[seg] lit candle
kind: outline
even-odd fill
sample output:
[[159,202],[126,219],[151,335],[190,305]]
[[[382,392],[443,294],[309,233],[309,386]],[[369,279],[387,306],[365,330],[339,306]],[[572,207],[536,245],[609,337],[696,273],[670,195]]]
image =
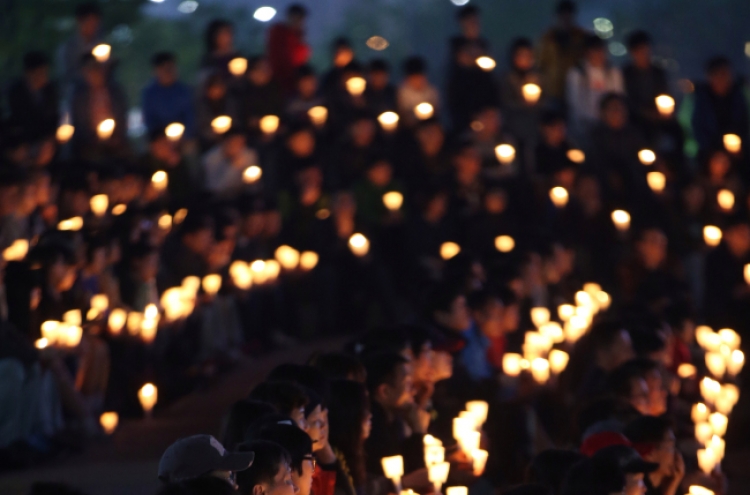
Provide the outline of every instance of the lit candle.
[[735,350],[731,352],[730,358],[727,363],[727,370],[730,375],[734,376],[738,375],[741,371],[744,365],[744,355],[743,351],[739,350]]
[[76,231],[80,230],[83,226],[83,221],[82,217],[74,217],[67,219],[63,220],[58,223],[58,230],[63,231]]
[[110,312],[108,320],[108,325],[111,335],[119,335],[121,332],[127,320],[127,312],[120,308],[115,308]]
[[285,270],[292,270],[296,269],[299,263],[300,259],[300,252],[291,247],[286,245],[283,245],[278,247],[275,251],[275,258]]
[[171,123],[166,127],[165,132],[167,138],[171,141],[179,141],[184,134],[185,126],[180,123]]
[[309,109],[307,113],[310,119],[315,126],[320,127],[324,126],[327,120],[328,112],[327,108],[323,106],[316,106]]
[[59,142],[63,144],[67,142],[71,139],[74,134],[75,129],[73,125],[67,124],[63,124],[58,127],[56,134],[56,138]]
[[203,277],[202,282],[202,286],[204,291],[208,294],[212,296],[216,294],[220,290],[222,282],[221,275],[217,274],[210,274]]
[[427,467],[438,464],[444,462],[445,448],[441,445],[425,445],[425,464]]
[[697,451],[698,463],[702,471],[707,474],[710,474],[713,470],[717,462],[715,454],[710,447],[705,449],[700,449]]
[[514,147],[508,144],[501,144],[495,147],[495,153],[497,158],[500,163],[504,164],[508,164],[512,163],[515,158],[516,151]]
[[261,178],[262,174],[262,170],[259,166],[255,165],[251,165],[244,170],[243,175],[243,182],[247,184],[251,184],[257,182]]
[[52,320],[43,322],[40,329],[41,331],[42,337],[46,340],[48,345],[56,345],[60,337],[60,321],[50,321]]
[[668,117],[672,115],[674,111],[675,105],[675,101],[671,96],[667,95],[660,95],[655,98],[655,102],[660,115],[664,117]]
[[152,411],[157,402],[158,398],[158,391],[156,386],[151,383],[147,383],[142,386],[138,393],[138,397],[141,405],[146,417],[150,417]]
[[724,399],[728,402],[733,406],[736,404],[739,398],[739,389],[737,385],[731,384],[725,384],[721,386],[720,393],[720,397]]
[[708,446],[714,451],[719,462],[723,459],[725,452],[725,441],[717,435],[713,435],[710,441]]
[[566,367],[568,363],[569,359],[568,353],[558,349],[552,349],[549,354],[549,365],[552,373],[556,374],[560,374]]
[[69,325],[81,325],[82,317],[81,310],[77,309],[73,310],[69,310],[63,314],[63,322]]
[[741,149],[741,139],[738,135],[734,134],[727,134],[723,136],[723,143],[727,151],[731,153],[739,153]]
[[231,117],[224,115],[218,116],[212,120],[211,125],[212,129],[215,133],[220,135],[226,133],[230,129],[232,125],[232,121]]
[[107,295],[103,294],[99,294],[92,296],[90,303],[91,308],[96,310],[98,312],[103,312],[107,310],[108,306],[108,299]]
[[460,442],[462,438],[475,429],[474,419],[472,418],[459,416],[459,417],[453,419],[452,425],[452,429],[453,437]]
[[567,153],[567,158],[572,162],[578,164],[582,164],[585,160],[585,156],[584,152],[578,149],[570,149]]
[[262,132],[266,135],[270,135],[275,133],[278,129],[280,120],[278,116],[274,115],[266,115],[260,119],[259,126]]
[[449,474],[450,468],[450,463],[446,462],[442,462],[428,467],[428,478],[430,482],[434,484],[434,493],[439,495],[442,484],[446,482]]
[[575,313],[575,307],[570,304],[562,304],[558,306],[558,315],[561,320],[565,322],[569,320]]
[[473,466],[474,476],[481,476],[484,472],[488,456],[488,451],[480,449],[478,449],[470,453],[473,461]]
[[364,92],[366,88],[366,81],[364,78],[357,76],[347,79],[346,83],[346,87],[349,94],[355,97],[361,96]]
[[666,184],[666,176],[662,172],[656,171],[652,171],[647,174],[647,182],[652,191],[658,194],[659,193],[663,192]]
[[693,485],[689,487],[689,495],[715,495],[715,492],[706,488],[702,486],[694,485]]
[[397,113],[390,111],[388,111],[383,113],[378,116],[378,120],[380,124],[384,131],[389,132],[393,132],[397,128],[399,117]]
[[627,211],[623,210],[614,210],[611,216],[616,228],[621,232],[627,231],[630,226],[630,215]]
[[720,338],[709,326],[701,325],[696,328],[695,333],[695,337],[698,344],[705,350],[709,350],[709,346],[713,351],[713,340],[715,339],[717,343],[717,348],[720,343]]
[[440,247],[440,255],[443,260],[448,260],[454,257],[460,253],[461,249],[459,245],[454,242],[444,242]]
[[451,486],[446,489],[446,495],[468,495],[468,488],[463,486]]
[[717,353],[710,352],[705,354],[705,359],[706,365],[708,369],[715,378],[721,379],[726,371],[726,362],[723,356]]
[[721,329],[717,332],[722,342],[728,346],[732,350],[738,350],[741,344],[741,339],[739,335],[733,329],[725,328]]
[[155,172],[152,176],[151,181],[153,188],[158,191],[161,191],[167,188],[168,184],[168,177],[165,171],[160,170]]
[[697,374],[697,370],[695,366],[689,363],[681,363],[678,368],[677,373],[679,377],[685,379],[695,377]]
[[23,260],[28,252],[29,244],[27,240],[23,239],[16,239],[10,246],[4,250],[2,254],[4,260],[9,261],[19,261]]
[[531,319],[534,325],[538,328],[550,321],[550,314],[549,310],[545,307],[535,307],[530,309],[530,313]]
[[272,282],[276,280],[280,273],[281,269],[281,265],[275,259],[265,260],[265,270],[264,270],[267,281]]
[[115,123],[114,119],[106,119],[98,124],[97,129],[97,134],[100,140],[106,140],[110,138],[113,134],[115,127]]
[[400,482],[404,472],[403,458],[400,454],[395,456],[381,458],[381,463],[385,476],[393,482],[398,492],[400,492]]
[[707,422],[710,412],[707,406],[703,403],[697,403],[692,406],[691,412],[691,417],[692,421],[696,424],[703,423]]
[[707,245],[711,247],[715,247],[719,245],[722,239],[722,231],[717,227],[712,225],[708,225],[704,227],[703,232],[704,240]]
[[643,149],[638,152],[638,157],[640,161],[643,165],[650,165],[654,163],[656,159],[656,155],[652,150],[648,149]]
[[141,322],[140,335],[143,342],[147,344],[151,344],[155,339],[157,332],[158,319],[150,319],[144,318]]
[[721,386],[718,382],[714,380],[709,377],[704,377],[700,383],[700,388],[701,394],[705,401],[712,403],[717,399],[721,391]]
[[40,349],[38,350],[44,349],[50,345],[49,340],[46,338],[41,338],[36,340],[34,344],[35,348]]
[[119,205],[115,205],[112,209],[112,213],[114,216],[118,216],[122,214],[127,210],[127,206],[124,204],[117,204]]
[[369,252],[370,242],[364,235],[360,233],[354,233],[350,238],[348,242],[350,249],[355,256],[361,257],[365,256]]
[[460,445],[463,451],[468,454],[475,450],[479,449],[481,440],[481,433],[477,431],[468,431],[458,439]]
[[725,211],[730,211],[733,207],[735,203],[735,197],[733,193],[727,189],[723,189],[717,192],[717,202],[721,209]]
[[395,191],[391,191],[384,194],[382,198],[384,204],[388,210],[392,211],[396,211],[400,209],[403,203],[403,195],[399,192]]
[[90,206],[91,210],[96,216],[100,217],[106,214],[109,202],[107,194],[99,194],[91,197],[90,200]]
[[539,101],[541,94],[541,89],[539,85],[531,83],[522,85],[522,91],[524,99],[528,104],[535,104]]
[[103,412],[100,417],[100,424],[107,435],[110,435],[114,432],[118,425],[119,419],[117,412]]
[[466,403],[466,410],[474,414],[478,420],[479,426],[485,423],[488,416],[489,407],[487,402],[478,400],[476,401],[471,401]]
[[245,73],[247,69],[248,63],[247,59],[243,57],[236,57],[228,62],[228,69],[231,74],[235,76],[241,76]]
[[306,251],[301,254],[300,259],[300,266],[303,270],[308,271],[313,269],[317,265],[319,258],[318,254],[312,251]]
[[522,369],[521,364],[522,356],[516,353],[504,353],[502,363],[503,372],[508,376],[514,377],[519,375]]
[[495,60],[490,57],[486,56],[482,56],[475,59],[476,64],[484,71],[492,71],[496,66]]
[[167,230],[171,229],[172,225],[172,216],[168,214],[164,214],[159,217],[157,224],[158,223],[159,228],[163,230]]
[[515,246],[515,242],[512,236],[506,235],[501,235],[495,238],[495,246],[498,251],[503,253],[507,253],[513,250]]
[[564,333],[562,327],[559,323],[555,322],[549,322],[544,324],[539,327],[539,332],[543,335],[548,338],[554,343],[561,343],[565,340],[564,337]]
[[702,444],[706,444],[710,439],[713,434],[713,430],[711,425],[707,422],[701,422],[695,424],[695,436],[697,441]]
[[420,120],[424,120],[428,119],[432,117],[434,113],[434,109],[433,105],[427,102],[422,102],[415,106],[414,111],[416,117]]
[[550,364],[548,360],[540,357],[531,360],[531,372],[533,377],[535,381],[541,384],[545,383],[549,380],[550,374]]
[[103,63],[108,61],[110,56],[111,50],[111,46],[106,44],[99,44],[94,47],[91,52],[94,56],[98,62]]
[[554,205],[558,208],[562,208],[567,205],[569,199],[569,195],[567,190],[563,187],[558,186],[552,188],[549,193],[549,196]]
[[744,278],[746,283],[749,284],[750,284],[750,262],[749,264],[745,264],[744,269]]
[[595,295],[595,299],[597,302],[601,310],[606,311],[609,307],[611,303],[611,297],[607,292],[603,291],[597,291]]

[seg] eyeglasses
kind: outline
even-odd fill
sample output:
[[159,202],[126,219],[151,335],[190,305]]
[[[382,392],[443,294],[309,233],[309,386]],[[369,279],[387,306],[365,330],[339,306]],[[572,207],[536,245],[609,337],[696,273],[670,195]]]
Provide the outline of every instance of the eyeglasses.
[[317,462],[314,456],[305,456],[304,455],[303,460],[308,460],[312,463],[312,467],[314,471],[315,470],[317,463]]

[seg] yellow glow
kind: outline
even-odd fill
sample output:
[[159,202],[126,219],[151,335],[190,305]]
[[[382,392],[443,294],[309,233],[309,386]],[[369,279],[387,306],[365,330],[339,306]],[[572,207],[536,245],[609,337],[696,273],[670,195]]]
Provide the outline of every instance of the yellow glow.
[[2,256],[5,261],[19,261],[23,260],[28,252],[29,244],[26,239],[17,239],[7,248],[3,250]]
[[278,116],[274,115],[266,115],[260,119],[259,127],[263,133],[267,135],[274,134],[278,129],[280,120]]
[[506,235],[502,235],[495,238],[495,246],[498,251],[503,253],[507,253],[513,250],[515,246],[515,242],[512,236]]
[[567,158],[572,162],[578,164],[582,164],[585,160],[585,156],[584,152],[578,149],[570,149],[567,153]]
[[63,124],[58,127],[56,134],[56,139],[61,143],[66,143],[71,139],[74,134],[75,129],[73,125],[67,124]]
[[660,115],[667,117],[671,116],[673,114],[675,106],[675,100],[671,96],[667,95],[660,95],[655,98],[655,102]]
[[232,124],[232,118],[223,114],[222,116],[218,116],[212,120],[211,125],[213,131],[217,134],[223,134],[227,132],[231,128]]
[[366,255],[369,251],[370,242],[363,234],[359,233],[355,233],[350,237],[349,242],[349,246],[351,250],[356,256],[361,257]]
[[152,185],[157,191],[161,191],[167,188],[168,184],[168,177],[166,171],[159,170],[153,174],[151,179]]
[[734,206],[735,202],[735,198],[734,194],[730,191],[726,189],[721,189],[717,194],[717,202],[722,209],[726,211],[731,210]]
[[611,216],[612,220],[616,227],[620,231],[625,231],[629,229],[631,220],[630,215],[627,211],[623,210],[614,210]]
[[91,52],[94,56],[98,62],[103,63],[108,61],[110,56],[111,50],[111,46],[106,44],[99,44],[94,47]]
[[396,211],[400,209],[403,203],[403,195],[399,192],[395,191],[391,191],[384,194],[382,198],[384,204],[388,210],[392,211]]
[[484,71],[492,71],[496,66],[495,60],[490,57],[486,56],[482,56],[475,59],[476,64]]
[[378,116],[378,120],[380,124],[384,131],[388,132],[392,132],[396,129],[398,125],[399,117],[397,113],[390,111],[388,111],[383,113]]
[[350,95],[357,97],[361,96],[364,92],[366,88],[366,81],[364,78],[357,76],[349,78],[346,82],[346,88]]
[[534,104],[538,102],[540,98],[541,94],[541,87],[536,84],[530,83],[522,86],[522,90],[523,96],[525,101],[530,104]]
[[178,123],[171,123],[166,127],[165,132],[168,139],[172,141],[179,141],[183,135],[185,128],[184,124]]
[[441,259],[448,260],[454,257],[460,253],[461,249],[457,243],[453,242],[446,242],[441,245],[440,250]]
[[244,75],[247,69],[248,63],[247,58],[240,57],[236,57],[228,62],[228,69],[231,74],[235,76],[239,76]]
[[415,106],[414,111],[416,117],[421,120],[425,120],[431,118],[434,114],[434,109],[433,105],[427,102],[422,102]]
[[561,208],[567,205],[569,199],[569,195],[567,190],[564,187],[558,186],[552,188],[549,192],[549,196],[552,202],[557,208]]
[[504,164],[508,164],[512,163],[515,158],[516,152],[515,148],[508,144],[501,144],[495,147],[495,153],[497,158],[500,163]]
[[100,417],[100,424],[102,428],[107,435],[111,435],[117,427],[119,422],[119,415],[115,412],[103,412]]
[[98,137],[102,140],[106,140],[110,138],[114,131],[116,125],[114,119],[106,119],[100,123],[97,127],[97,133]]
[[328,115],[328,109],[323,106],[316,106],[309,109],[307,113],[313,124],[321,128],[326,123]]
[[734,134],[727,134],[723,136],[723,143],[727,151],[731,153],[739,153],[741,149],[741,139],[738,135]]
[[720,244],[723,235],[721,229],[715,226],[711,225],[704,226],[703,232],[704,240],[707,245],[713,247],[717,246]]
[[665,175],[661,172],[656,171],[652,171],[647,174],[647,181],[650,188],[657,194],[663,192],[666,184],[666,179]]
[[643,149],[638,152],[638,157],[640,161],[643,165],[650,165],[654,163],[656,159],[656,155],[652,150],[648,149]]
[[258,165],[253,165],[246,168],[243,173],[243,182],[250,184],[257,182],[261,178],[262,174],[262,170]]

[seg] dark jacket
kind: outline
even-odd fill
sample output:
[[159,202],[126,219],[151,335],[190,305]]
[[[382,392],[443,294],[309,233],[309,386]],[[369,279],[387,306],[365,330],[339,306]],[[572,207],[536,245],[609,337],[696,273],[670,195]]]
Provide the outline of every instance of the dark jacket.
[[723,147],[723,135],[729,133],[738,134],[744,141],[747,137],[750,126],[750,120],[747,103],[744,97],[741,84],[737,84],[725,97],[716,96],[705,83],[696,87],[694,108],[691,121],[694,134],[701,150],[709,150]]
[[8,98],[10,114],[9,121],[10,126],[19,128],[26,139],[36,140],[54,135],[59,122],[59,96],[57,86],[53,83],[49,83],[38,91],[33,92],[24,79],[19,79],[10,86],[8,93]]

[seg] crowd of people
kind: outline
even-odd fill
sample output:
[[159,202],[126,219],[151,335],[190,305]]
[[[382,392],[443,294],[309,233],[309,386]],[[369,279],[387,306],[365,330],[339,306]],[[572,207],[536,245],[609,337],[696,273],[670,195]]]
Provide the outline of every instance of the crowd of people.
[[[613,65],[605,40],[576,24],[576,5],[566,0],[556,6],[554,23],[538,41],[516,38],[504,56],[481,35],[481,11],[472,4],[456,9],[458,34],[451,38],[444,80],[430,80],[436,62],[412,55],[398,68],[377,57],[359,61],[351,41],[342,37],[331,43],[331,66],[323,73],[307,63],[312,53],[304,38],[308,9],[295,3],[268,32],[266,52],[250,56],[235,49],[232,22],[214,19],[205,30],[205,53],[194,85],[181,81],[175,54],[159,50],[152,55],[153,77],[143,88],[140,103],[147,139],[141,147],[127,133],[131,105],[117,79],[117,58],[102,36],[100,4],[82,3],[75,11],[77,31],[58,51],[54,72],[51,54],[31,50],[23,58],[23,74],[8,87],[2,131],[0,182],[0,465],[31,466],[101,434],[100,413],[141,416],[146,383],[158,410],[248,356],[343,334],[352,340],[343,352],[312,355],[306,365],[282,365],[229,412],[221,440],[205,435],[180,440],[165,453],[159,472],[165,494],[379,495],[410,489],[426,494],[436,487],[425,446],[440,445],[451,468],[442,483],[482,493],[509,489],[518,494],[682,494],[691,484],[726,491],[726,478],[704,456],[724,457],[721,416],[730,418],[726,452],[748,447],[750,415],[736,393],[750,331],[750,170],[745,146],[750,135],[746,88],[726,57],[709,59],[702,82],[683,81],[679,95],[666,71],[654,63],[651,35],[639,30],[628,35],[628,64]],[[478,418],[464,407],[473,400],[488,404],[487,420],[475,421],[482,449],[455,433],[454,417]],[[403,476],[387,478],[381,459],[401,455]],[[689,126],[677,121],[678,108],[690,113]],[[489,454],[479,470],[477,449]],[[711,422],[694,411],[698,401]]]

